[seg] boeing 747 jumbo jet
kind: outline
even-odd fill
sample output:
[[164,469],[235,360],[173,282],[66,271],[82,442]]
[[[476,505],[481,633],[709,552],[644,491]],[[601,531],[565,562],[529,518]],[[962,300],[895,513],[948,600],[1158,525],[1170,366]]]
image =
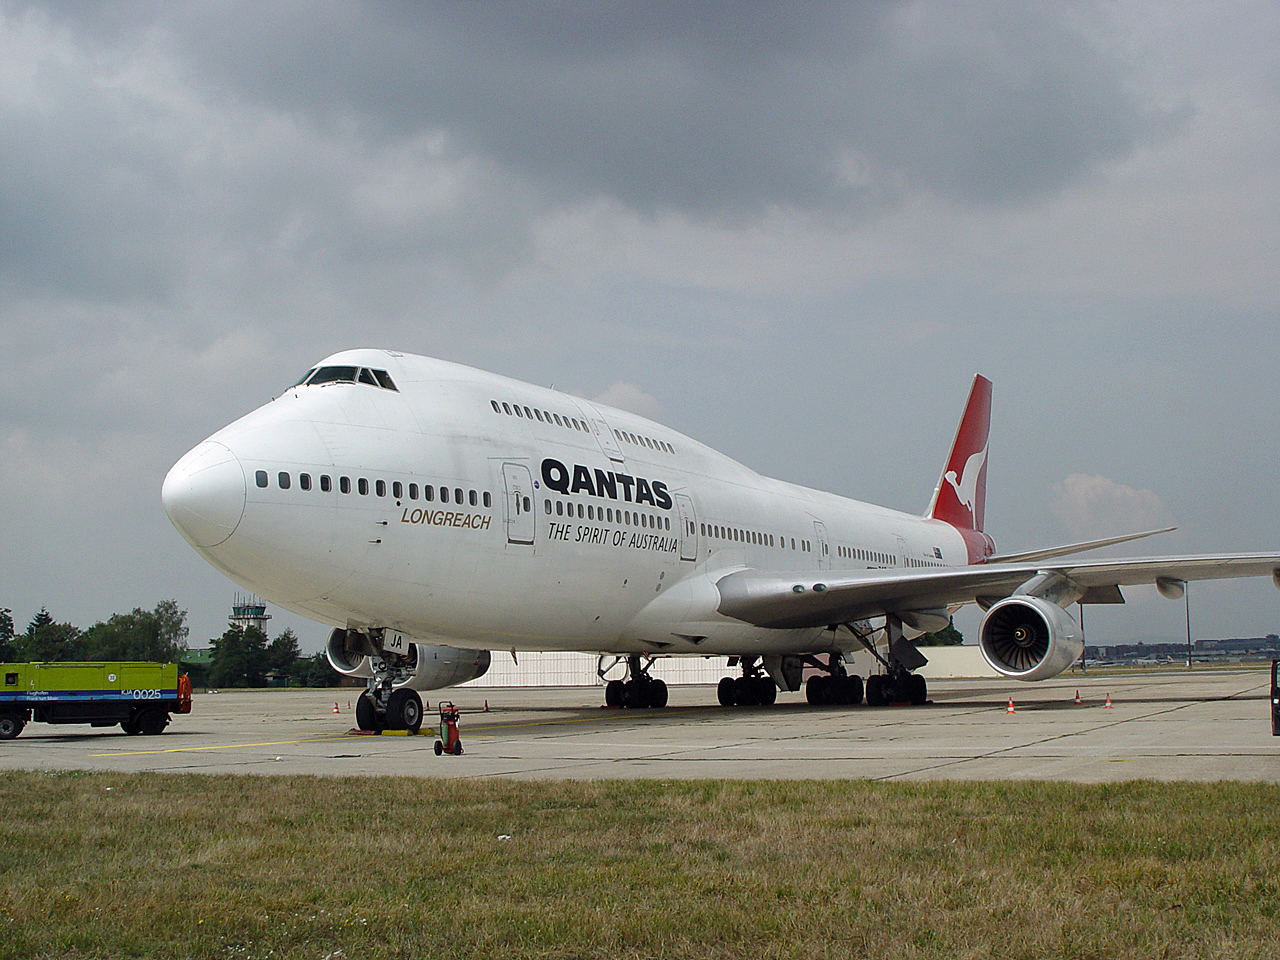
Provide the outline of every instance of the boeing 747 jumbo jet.
[[180,459],[163,482],[163,504],[173,524],[201,555],[237,584],[282,607],[333,627],[326,653],[335,670],[369,681],[356,712],[363,729],[417,729],[422,720],[421,692],[483,676],[493,650],[587,651],[627,663],[628,677],[605,685],[606,703],[626,707],[664,707],[668,690],[648,672],[655,656],[723,656],[737,673],[719,684],[720,704],[773,704],[778,690],[799,691],[805,666],[818,669],[805,686],[810,703],[858,704],[865,697],[862,678],[846,674],[846,655],[866,647],[881,666],[864,684],[867,703],[924,702],[928,695],[914,638],[947,625],[951,611],[971,601],[986,610],[978,638],[987,663],[1004,676],[1031,681],[1055,676],[1079,658],[1085,641],[1066,607],[1075,603],[1121,603],[1120,586],[1153,582],[1165,596],[1180,597],[1187,580],[1270,575],[1280,587],[1280,555],[1194,556],[1076,562],[1060,558],[1148,533],[1001,556],[984,528],[991,383],[976,377],[948,459],[925,515],[914,516],[768,478],[681,434],[637,415],[450,362],[377,349],[356,349],[327,357],[276,399],[214,434]]

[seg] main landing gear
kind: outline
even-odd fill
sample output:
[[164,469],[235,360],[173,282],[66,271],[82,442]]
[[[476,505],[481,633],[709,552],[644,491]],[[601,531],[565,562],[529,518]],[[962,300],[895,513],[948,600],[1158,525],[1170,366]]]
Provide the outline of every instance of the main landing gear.
[[[742,669],[742,677],[725,677],[720,680],[717,689],[718,702],[723,706],[767,706],[775,703],[778,689],[774,681],[763,669],[755,657],[742,657],[740,661]],[[734,666],[732,658],[729,665]]]
[[[605,700],[608,707],[637,708],[664,708],[668,701],[668,690],[665,681],[649,676],[649,669],[652,663],[644,664],[638,654],[626,657],[628,676],[627,680],[617,679],[607,681],[605,689]],[[602,657],[597,671],[603,680],[606,669]],[[618,658],[610,666],[616,665]]]
[[913,671],[924,665],[928,661],[910,641],[903,637],[901,619],[889,614],[885,626],[888,636],[888,658],[882,655],[864,631],[851,623],[843,624],[881,664],[885,672],[871,675],[866,682],[865,689],[866,703],[871,706],[905,703],[918,706],[928,702],[927,680]]
[[811,663],[827,672],[822,675],[811,676],[805,683],[806,700],[813,705],[857,705],[862,703],[864,692],[862,678],[856,675],[848,675],[845,668],[842,654],[834,652],[829,654],[827,663],[823,664],[815,658]]

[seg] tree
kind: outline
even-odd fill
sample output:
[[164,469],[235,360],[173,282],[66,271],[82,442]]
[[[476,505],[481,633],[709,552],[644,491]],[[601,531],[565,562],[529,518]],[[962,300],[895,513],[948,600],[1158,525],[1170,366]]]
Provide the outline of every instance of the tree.
[[953,618],[948,626],[941,630],[926,634],[914,641],[917,646],[938,646],[961,645],[964,639],[962,634],[956,629]]
[[177,662],[187,648],[186,641],[189,631],[185,624],[187,612],[178,608],[175,600],[160,601],[152,612],[138,608],[127,614],[115,614],[106,621],[95,624],[84,633],[85,654],[89,659],[106,660]]
[[299,685],[310,687],[334,687],[340,685],[342,678],[330,665],[324,653],[320,652],[310,657],[300,659],[296,662],[292,676]]
[[54,622],[42,608],[43,617],[37,616],[23,636],[14,639],[15,661],[24,662],[44,662],[73,661],[82,659],[81,631],[72,624]]
[[214,686],[237,687],[265,687],[267,673],[270,668],[267,650],[268,642],[266,634],[255,626],[230,626],[222,636],[211,641],[211,660],[210,681]]
[[266,652],[268,664],[268,670],[288,676],[294,676],[296,662],[301,658],[301,654],[298,640],[292,629],[286,628],[268,647]]
[[14,627],[11,608],[0,608],[0,662],[14,662],[16,651],[13,645],[14,635]]

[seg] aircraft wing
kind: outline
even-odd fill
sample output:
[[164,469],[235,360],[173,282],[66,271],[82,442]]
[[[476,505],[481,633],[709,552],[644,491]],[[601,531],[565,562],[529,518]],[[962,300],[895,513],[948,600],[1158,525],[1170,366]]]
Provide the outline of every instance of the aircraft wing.
[[1145,558],[1066,563],[989,563],[957,568],[907,570],[877,569],[854,572],[816,571],[793,573],[745,569],[724,575],[715,582],[720,595],[719,613],[758,626],[773,628],[819,627],[891,614],[910,620],[911,613],[928,613],[971,602],[991,603],[1016,593],[1023,585],[1044,574],[1059,574],[1079,586],[1085,603],[1123,603],[1118,587],[1148,583],[1268,576],[1280,587],[1280,554],[1244,554]]

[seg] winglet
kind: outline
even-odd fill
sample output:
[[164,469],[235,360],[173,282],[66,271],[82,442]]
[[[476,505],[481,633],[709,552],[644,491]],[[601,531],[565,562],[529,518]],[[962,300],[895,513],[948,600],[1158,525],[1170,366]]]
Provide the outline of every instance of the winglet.
[[992,385],[984,376],[976,375],[946,466],[935,490],[927,516],[947,523],[960,530],[982,532],[984,528],[986,485]]

